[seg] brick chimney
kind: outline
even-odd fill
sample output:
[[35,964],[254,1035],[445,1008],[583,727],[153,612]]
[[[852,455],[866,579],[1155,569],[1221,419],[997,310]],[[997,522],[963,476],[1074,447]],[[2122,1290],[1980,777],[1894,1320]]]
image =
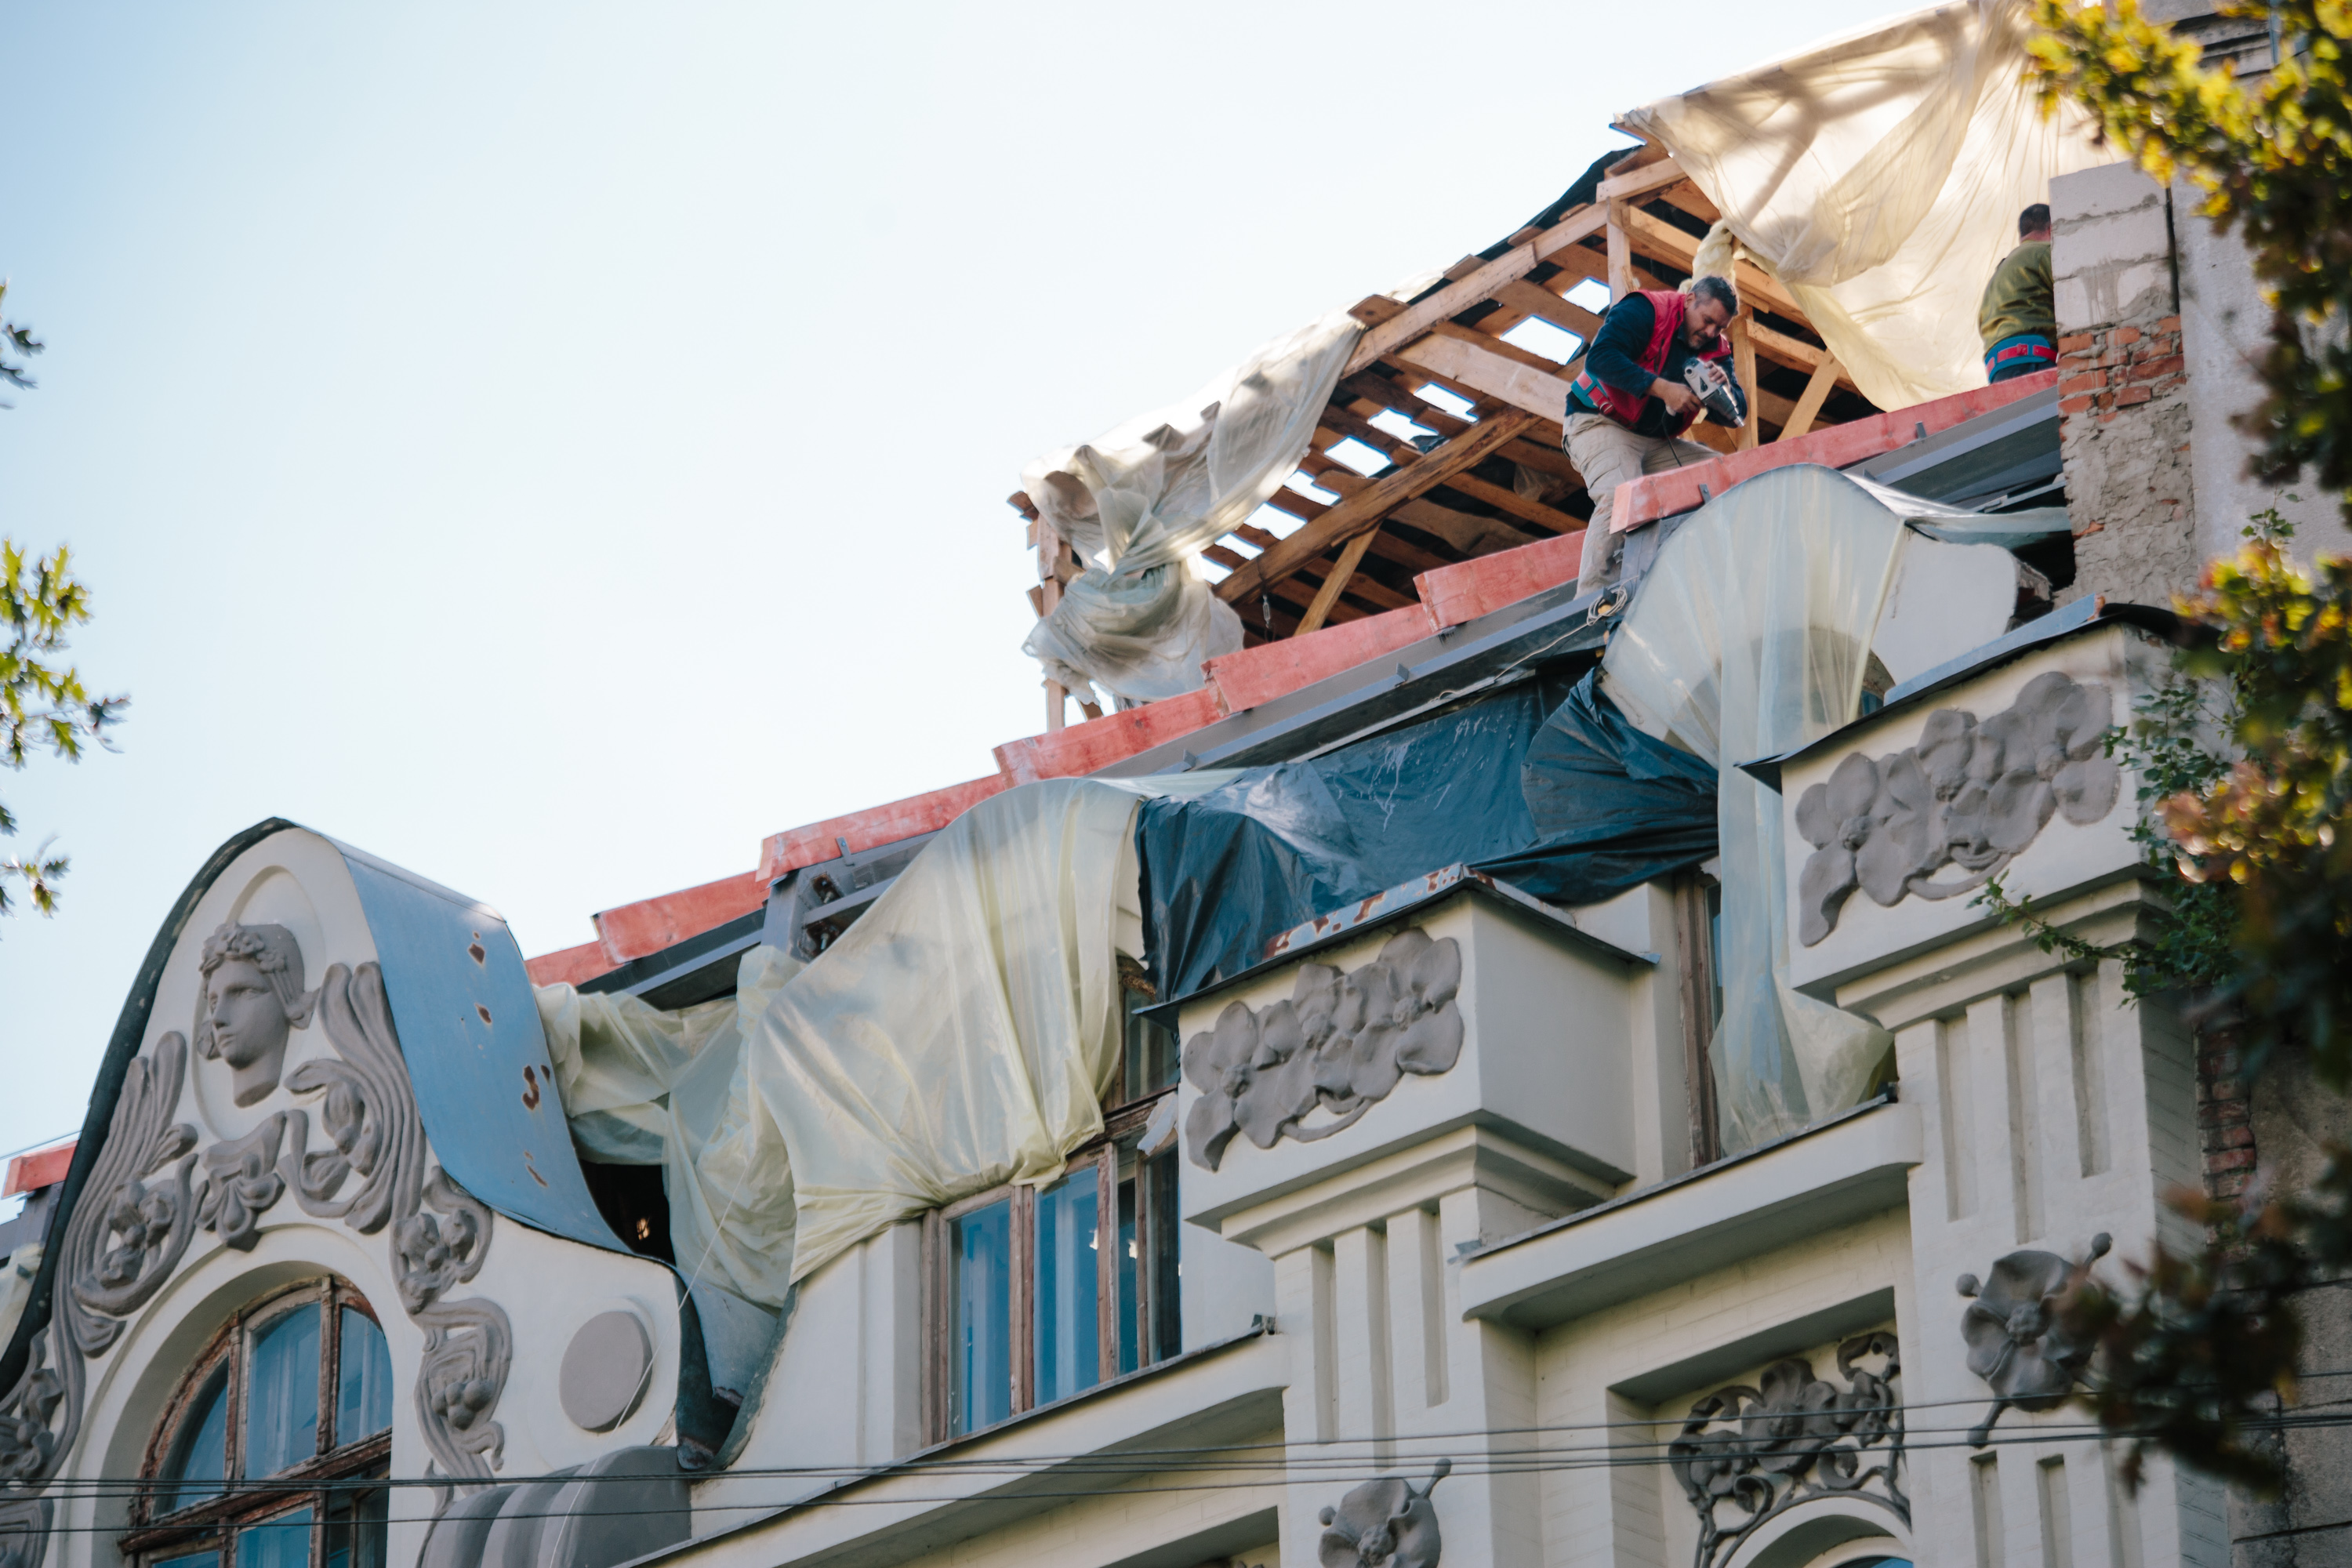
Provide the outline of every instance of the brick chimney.
[[2059,328],[2061,442],[2075,551],[2076,581],[2059,597],[2069,600],[2092,594],[2161,606],[2193,585],[2202,563],[2196,541],[2190,465],[2190,410],[2184,364],[2169,198],[2165,189],[2126,163],[2060,177],[2051,184],[2056,315]]

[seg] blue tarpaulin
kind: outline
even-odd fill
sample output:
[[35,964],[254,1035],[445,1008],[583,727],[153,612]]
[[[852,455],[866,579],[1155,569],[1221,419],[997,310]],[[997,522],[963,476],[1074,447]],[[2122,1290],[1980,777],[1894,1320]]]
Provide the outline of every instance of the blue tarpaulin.
[[1555,681],[1528,681],[1484,701],[1311,760],[1252,768],[1201,796],[1146,800],[1136,825],[1150,964],[1163,1000],[1189,994],[1252,966],[1274,935],[1439,868],[1465,862],[1555,904],[1588,904],[1711,857],[1717,843],[1714,768],[1633,728],[1598,689],[1596,671],[1564,691]]

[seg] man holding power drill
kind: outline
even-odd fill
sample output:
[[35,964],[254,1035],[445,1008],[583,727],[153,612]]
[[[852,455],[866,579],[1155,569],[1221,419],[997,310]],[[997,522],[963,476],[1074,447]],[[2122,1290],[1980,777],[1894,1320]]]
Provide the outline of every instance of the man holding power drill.
[[[1735,287],[1726,277],[1698,277],[1685,289],[1633,292],[1609,308],[1567,398],[1564,446],[1593,503],[1580,563],[1580,587],[1589,591],[1606,582],[1622,552],[1608,530],[1614,492],[1620,483],[1686,462],[1705,461],[1717,455],[1710,449],[1679,438],[1703,410],[1702,399],[1687,380],[1693,361],[1713,366],[1731,353],[1725,329],[1740,307]],[[1748,412],[1743,391],[1726,375],[1723,395],[1743,424]]]

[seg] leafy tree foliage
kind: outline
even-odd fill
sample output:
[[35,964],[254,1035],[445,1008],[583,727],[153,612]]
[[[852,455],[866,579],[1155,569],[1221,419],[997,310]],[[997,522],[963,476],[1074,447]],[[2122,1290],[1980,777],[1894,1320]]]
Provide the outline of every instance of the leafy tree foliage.
[[[2179,607],[2201,637],[2183,662],[2189,680],[2171,708],[2143,712],[2134,739],[2157,763],[2147,843],[2178,871],[2183,921],[2156,944],[2183,983],[2200,988],[2203,1026],[2233,1039],[2250,1080],[2284,1048],[2306,1054],[2315,1078],[2340,1093],[2352,1079],[2352,561],[2323,558],[2307,570],[2291,560],[2274,511],[2233,559],[2214,562]],[[2243,238],[2273,314],[2259,374],[2265,395],[2239,423],[2260,446],[2252,471],[2277,486],[2308,478],[2341,493],[2352,484],[2352,99],[2346,65],[2352,2],[2305,0],[2223,6],[2225,14],[2264,20],[2276,45],[2274,68],[2257,79],[2204,67],[2198,46],[2141,16],[2134,0],[2077,7],[2068,0],[2036,0],[2040,33],[2032,45],[2045,95],[2074,98],[2156,178],[2184,177],[2203,192],[2202,214]],[[2282,1483],[2273,1435],[2289,1416],[2303,1336],[2295,1299],[2352,1267],[2352,1152],[2337,1144],[2308,1192],[2251,1191],[2241,1201],[2176,1193],[2173,1206],[2204,1226],[2204,1246],[2177,1256],[2159,1246],[2123,1285],[2083,1276],[2070,1294],[2069,1317],[2101,1342],[2094,1396],[2104,1426],[2133,1438],[2132,1473],[2149,1447],[2266,1492]]]
[[[0,765],[21,772],[33,753],[44,751],[72,763],[91,744],[105,745],[105,731],[119,720],[129,700],[121,696],[92,698],[73,666],[58,663],[70,628],[89,620],[89,590],[71,574],[68,552],[62,546],[46,558],[29,554],[12,540],[0,539]],[[55,911],[58,882],[69,868],[69,858],[52,853],[49,840],[28,856],[0,856],[0,916],[13,912],[11,883],[21,883],[33,906],[46,915]],[[25,357],[40,353],[44,345],[20,324],[0,320],[0,381],[26,389],[36,384],[25,369]],[[15,836],[18,821],[0,801],[0,836]]]

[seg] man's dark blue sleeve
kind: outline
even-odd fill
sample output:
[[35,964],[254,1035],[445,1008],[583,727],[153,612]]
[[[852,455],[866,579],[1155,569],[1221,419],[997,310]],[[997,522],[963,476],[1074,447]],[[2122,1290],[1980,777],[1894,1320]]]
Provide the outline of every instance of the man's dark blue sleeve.
[[1609,310],[1601,327],[1588,348],[1584,369],[1604,384],[1635,395],[1648,395],[1655,376],[1638,363],[1655,329],[1655,310],[1649,300],[1633,294]]

